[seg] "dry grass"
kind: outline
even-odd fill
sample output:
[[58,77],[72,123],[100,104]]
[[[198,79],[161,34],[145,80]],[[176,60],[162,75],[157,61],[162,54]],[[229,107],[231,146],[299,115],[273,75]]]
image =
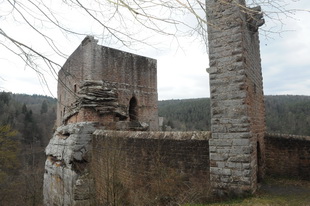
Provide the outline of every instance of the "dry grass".
[[205,205],[216,206],[228,206],[232,205],[232,206],[236,205],[241,206],[276,206],[310,206],[310,181],[306,181],[293,179],[287,179],[267,178],[265,182],[256,194],[246,198],[240,198],[222,202],[205,204],[188,204],[185,206],[201,206]]

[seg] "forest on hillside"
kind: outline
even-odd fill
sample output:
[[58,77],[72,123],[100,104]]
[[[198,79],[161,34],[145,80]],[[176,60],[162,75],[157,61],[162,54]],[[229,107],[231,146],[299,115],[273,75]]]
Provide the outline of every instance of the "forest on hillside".
[[44,150],[51,136],[56,116],[56,99],[50,97],[37,95],[11,94],[13,93],[0,92],[0,205],[42,205],[42,192],[44,168],[45,157]]
[[[266,118],[267,132],[301,135],[310,135],[310,96],[280,95],[275,96],[265,96],[266,114]],[[170,100],[159,101],[158,105],[159,111],[159,116],[164,117],[164,125],[163,129],[183,131],[196,130],[210,130],[210,98],[202,98],[200,99]]]
[[[42,193],[45,156],[44,149],[52,136],[56,114],[56,99],[50,97],[37,95],[13,94],[12,93],[0,92],[0,201],[1,205],[42,205]],[[289,96],[266,96],[265,100],[266,108],[266,117],[267,131],[291,134],[306,135],[310,135],[310,96]],[[164,130],[184,131],[195,130],[210,130],[210,98],[196,99],[172,100],[159,101],[159,116],[164,117]]]

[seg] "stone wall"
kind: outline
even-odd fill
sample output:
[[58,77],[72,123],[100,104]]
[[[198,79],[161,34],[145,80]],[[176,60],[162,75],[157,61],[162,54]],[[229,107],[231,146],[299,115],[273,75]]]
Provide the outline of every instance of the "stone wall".
[[[209,150],[208,140],[210,136],[210,132],[127,132],[97,130],[93,139],[92,146],[92,161],[91,172],[95,180],[97,204],[102,204],[114,201],[122,201],[118,204],[123,205],[127,200],[133,205],[148,205],[154,203],[154,205],[161,204],[167,205],[172,202],[178,202],[182,199],[187,203],[191,201],[190,198],[197,198],[201,195],[208,195],[209,183]],[[108,191],[115,191],[116,196],[114,196]]]
[[207,9],[210,68],[208,70],[210,79],[211,105],[211,123],[212,139],[210,139],[210,174],[214,192],[219,195],[223,195],[232,193],[237,194],[252,193],[256,191],[258,178],[263,176],[264,170],[264,146],[263,139],[265,130],[264,103],[260,57],[258,34],[257,30],[264,22],[259,8],[247,8],[243,0],[232,1],[228,0],[207,0]]
[[[130,111],[134,111],[135,120],[148,124],[150,130],[158,130],[157,97],[157,62],[153,59],[98,45],[96,40],[92,37],[86,37],[81,44],[68,59],[59,73],[58,78],[58,97],[57,126],[63,124],[84,121],[97,121],[108,127],[110,122],[125,121],[131,121],[133,116],[129,114],[131,101],[135,100],[136,108]],[[104,106],[106,109],[105,113],[101,112]],[[94,101],[97,97],[100,100]],[[111,116],[105,119],[104,116]],[[87,108],[82,111],[81,108]],[[117,107],[118,111],[114,111]],[[92,115],[87,115],[92,112]],[[109,129],[115,129],[110,127]]]
[[277,134],[266,134],[265,140],[266,150],[266,173],[271,176],[282,177],[286,177],[300,179],[310,180],[310,137],[302,136],[289,135]]
[[[211,136],[211,132],[150,132],[118,131],[106,131],[99,128],[97,123],[82,122],[58,127],[46,150],[47,159],[45,164],[44,185],[44,205],[100,205],[113,202],[119,205],[125,205],[130,203],[134,205],[168,205],[172,203],[183,204],[193,202],[203,202],[210,198],[210,164],[209,143]],[[286,135],[265,134],[266,156],[266,169],[268,175],[310,180],[309,172],[310,166],[310,137],[305,137]],[[248,163],[231,162],[244,168]],[[247,171],[246,167],[243,171]]]

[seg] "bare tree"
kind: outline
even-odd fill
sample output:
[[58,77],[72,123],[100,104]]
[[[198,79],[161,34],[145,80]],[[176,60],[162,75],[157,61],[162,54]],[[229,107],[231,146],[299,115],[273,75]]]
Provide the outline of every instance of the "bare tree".
[[[19,57],[25,62],[26,66],[32,68],[38,75],[43,84],[47,85],[45,78],[45,73],[48,72],[56,79],[57,73],[68,54],[63,47],[63,41],[56,40],[61,36],[69,41],[73,37],[92,35],[101,40],[105,44],[109,44],[134,48],[144,47],[145,46],[156,47],[158,42],[154,41],[154,38],[161,36],[169,37],[177,42],[179,38],[186,37],[198,38],[207,45],[205,0],[98,0],[64,0],[60,1],[44,0],[30,0],[26,1],[18,0],[1,0],[0,20],[1,24],[0,29],[0,46],[10,51]],[[288,9],[291,2],[295,2],[297,0],[246,0],[249,7],[260,5],[266,8],[264,15],[271,20],[281,24],[280,14],[284,14],[289,16],[296,10]],[[9,27],[22,28],[17,33],[23,33],[28,32],[32,34],[28,39],[22,38],[11,31]],[[242,0],[218,0],[224,3],[235,4],[243,8]],[[279,32],[273,28],[265,28],[266,33]],[[245,12],[254,12],[249,9],[245,8]],[[35,44],[35,42],[43,42],[40,44]]]

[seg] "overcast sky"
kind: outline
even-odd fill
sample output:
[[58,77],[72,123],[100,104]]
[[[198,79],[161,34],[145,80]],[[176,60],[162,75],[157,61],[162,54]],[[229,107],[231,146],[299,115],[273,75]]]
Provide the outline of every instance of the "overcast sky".
[[[284,30],[280,35],[267,33],[268,37],[262,30],[260,34],[262,62],[265,94],[270,95],[284,94],[305,95],[310,95],[310,12],[299,12],[294,15],[294,19],[290,18],[280,17],[284,24]],[[208,55],[203,43],[189,38],[180,38],[178,44],[174,41],[170,39],[158,49],[146,48],[133,51],[134,53],[154,58],[158,60],[158,92],[160,100],[167,99],[179,99],[209,97],[209,77],[206,68],[208,68]],[[14,93],[18,93],[51,95],[47,88],[40,81],[37,74],[29,68],[25,67],[24,63],[20,61],[18,57],[9,52],[0,46],[0,64],[1,68],[0,73],[0,90],[9,91]],[[19,24],[12,23],[13,20],[8,19],[6,23],[1,25],[1,27],[14,34],[16,38],[34,45],[41,43],[34,41],[31,31]],[[70,55],[79,44],[83,37],[77,37],[73,39],[63,40],[63,45],[64,51]],[[51,76],[46,75],[51,93],[56,97],[56,80]],[[294,8],[310,9],[310,1],[304,0],[294,5]],[[115,47],[112,45],[108,45],[104,42],[100,41],[98,42],[106,46]],[[79,20],[74,23],[78,28],[81,23]],[[263,27],[262,29],[270,28],[271,22],[265,22],[270,27]],[[65,60],[63,59],[59,61],[62,65]],[[54,54],[46,53],[49,56]],[[1,22],[4,20],[0,18]]]

